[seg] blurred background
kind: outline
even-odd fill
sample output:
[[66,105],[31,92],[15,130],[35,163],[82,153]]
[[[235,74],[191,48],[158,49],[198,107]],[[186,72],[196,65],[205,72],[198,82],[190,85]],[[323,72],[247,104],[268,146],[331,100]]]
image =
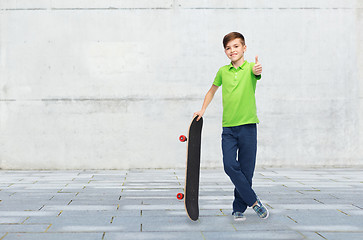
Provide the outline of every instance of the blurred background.
[[[232,31],[239,31],[246,37],[247,52],[244,58],[252,63],[257,54],[263,67],[262,79],[257,84],[256,95],[259,120],[257,166],[363,166],[363,0],[305,0],[86,0],[0,0],[0,169],[117,169],[140,168],[185,168],[186,144],[178,141],[179,135],[186,134],[194,112],[200,110],[205,94],[209,89],[219,68],[230,63],[223,50],[222,41],[224,35]],[[222,117],[221,90],[219,90],[205,114],[202,141],[202,167],[222,167],[221,145]]]

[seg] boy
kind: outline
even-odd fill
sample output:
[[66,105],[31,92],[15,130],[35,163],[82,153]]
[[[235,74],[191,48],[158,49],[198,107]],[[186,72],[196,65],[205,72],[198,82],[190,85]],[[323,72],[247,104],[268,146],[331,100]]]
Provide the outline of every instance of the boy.
[[201,110],[195,113],[194,116],[198,115],[198,120],[203,116],[216,91],[222,84],[223,114],[223,121],[222,146],[224,170],[231,180],[235,187],[234,194],[233,213],[235,221],[243,221],[247,218],[243,215],[248,206],[253,208],[260,218],[267,219],[269,215],[267,208],[261,202],[252,188],[252,179],[255,167],[257,147],[257,129],[256,124],[260,122],[257,117],[255,94],[256,83],[261,77],[262,67],[258,60],[258,56],[255,57],[255,63],[250,63],[244,60],[244,54],[246,50],[245,40],[242,34],[235,32],[231,32],[224,37],[223,42],[225,53],[232,62],[228,65],[221,67],[217,73],[212,86],[206,95]]

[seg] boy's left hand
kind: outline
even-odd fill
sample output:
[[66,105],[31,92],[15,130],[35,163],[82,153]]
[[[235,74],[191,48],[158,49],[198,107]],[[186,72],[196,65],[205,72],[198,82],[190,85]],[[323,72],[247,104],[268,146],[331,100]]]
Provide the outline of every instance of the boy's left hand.
[[256,76],[261,75],[262,71],[262,66],[259,62],[258,60],[258,56],[256,56],[255,59],[255,64],[252,70],[253,70],[253,72]]

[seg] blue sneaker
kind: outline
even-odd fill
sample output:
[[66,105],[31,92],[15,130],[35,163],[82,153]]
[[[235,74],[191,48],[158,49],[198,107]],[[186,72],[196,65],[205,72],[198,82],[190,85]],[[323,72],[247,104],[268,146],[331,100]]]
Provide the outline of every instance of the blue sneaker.
[[265,219],[267,219],[269,216],[269,212],[267,208],[263,205],[258,197],[257,198],[257,206],[256,204],[253,208],[254,210],[260,218]]
[[246,219],[246,218],[243,214],[242,212],[235,212],[234,215],[234,220],[237,221],[245,221]]

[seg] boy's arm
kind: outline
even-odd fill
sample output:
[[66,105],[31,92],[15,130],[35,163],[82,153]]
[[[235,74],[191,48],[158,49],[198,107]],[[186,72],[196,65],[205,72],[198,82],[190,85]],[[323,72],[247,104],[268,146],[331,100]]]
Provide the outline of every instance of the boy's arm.
[[252,70],[254,74],[255,75],[257,76],[261,75],[262,71],[262,66],[259,62],[258,60],[258,56],[256,56],[255,59],[255,65],[254,65]]
[[204,101],[202,107],[203,108],[199,111],[194,113],[194,117],[193,118],[196,116],[200,116],[197,119],[198,122],[200,119],[204,114],[206,110],[206,109],[212,100],[215,94],[219,87],[213,84],[205,96]]

